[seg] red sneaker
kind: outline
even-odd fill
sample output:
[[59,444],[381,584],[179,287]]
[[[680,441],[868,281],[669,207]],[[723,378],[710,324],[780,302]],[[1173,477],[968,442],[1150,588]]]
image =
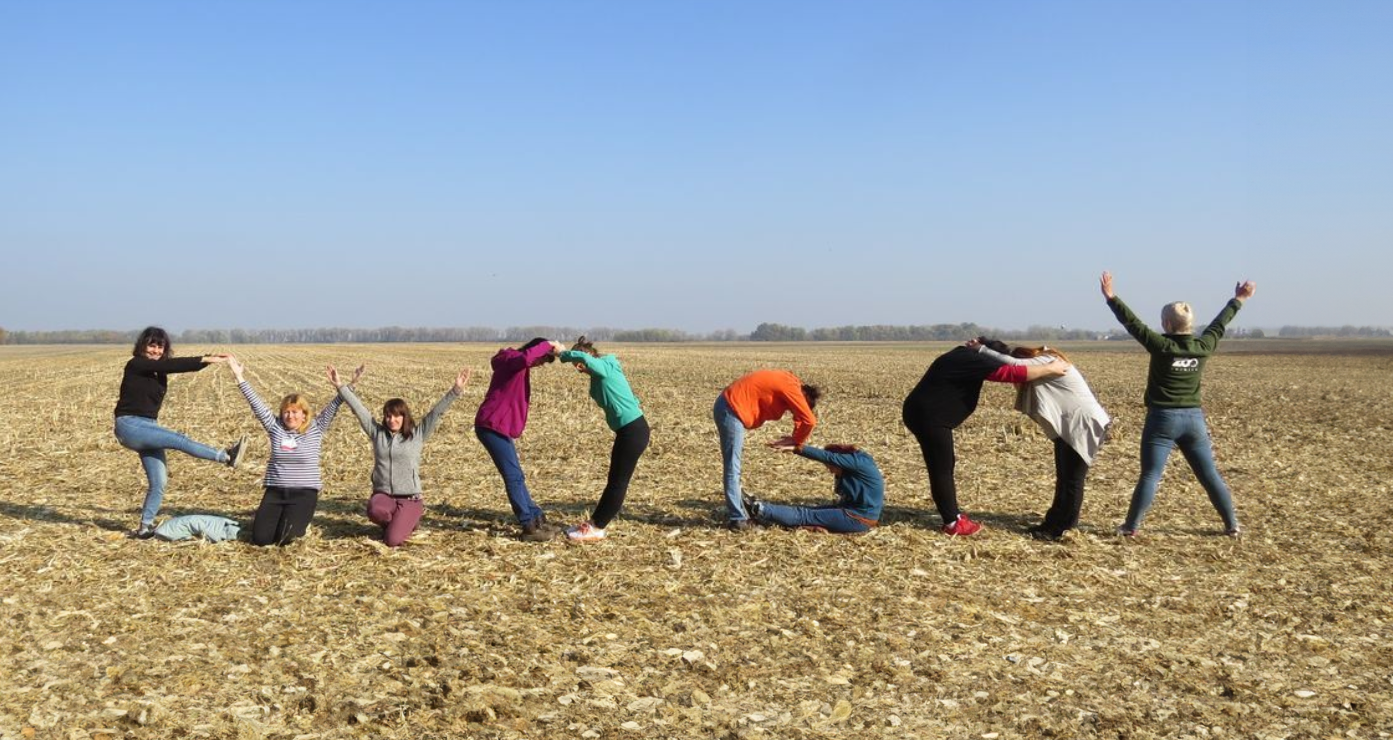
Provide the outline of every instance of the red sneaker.
[[965,514],[960,513],[957,519],[953,523],[942,526],[942,531],[946,534],[954,536],[970,536],[980,531],[981,525],[973,521]]

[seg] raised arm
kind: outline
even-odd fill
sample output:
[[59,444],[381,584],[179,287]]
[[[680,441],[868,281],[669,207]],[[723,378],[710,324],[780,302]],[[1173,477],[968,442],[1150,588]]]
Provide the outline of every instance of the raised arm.
[[228,356],[227,363],[237,381],[239,389],[248,403],[254,415],[264,428],[270,431],[274,429],[277,423],[275,417],[263,401],[244,378],[244,367],[241,362],[234,357]]
[[423,442],[437,429],[445,413],[455,400],[459,398],[472,373],[469,368],[464,368],[458,373],[452,386],[429,412],[425,415],[417,429]]
[[1100,283],[1101,291],[1106,300],[1110,301],[1115,297],[1115,293],[1113,289],[1113,278],[1110,272],[1105,271],[1101,274]]
[[341,384],[338,388],[338,395],[347,404],[358,420],[361,427],[371,440],[375,435],[378,426],[367,409],[348,384]]
[[608,372],[608,366],[587,352],[566,350],[559,353],[559,360],[567,363],[580,363],[584,365],[592,377],[605,378]]

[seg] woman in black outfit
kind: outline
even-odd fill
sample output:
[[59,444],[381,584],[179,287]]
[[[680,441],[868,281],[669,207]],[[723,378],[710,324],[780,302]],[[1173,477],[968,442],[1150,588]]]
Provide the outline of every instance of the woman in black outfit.
[[165,449],[174,449],[199,458],[219,462],[234,468],[239,461],[246,437],[226,449],[218,449],[194,441],[182,434],[160,426],[156,421],[166,393],[169,373],[197,372],[209,364],[227,362],[228,355],[213,354],[197,357],[175,358],[168,334],[161,328],[152,326],[143,330],[135,342],[132,359],[125,365],[115,416],[114,433],[121,445],[138,453],[148,481],[139,526],[128,535],[145,540],[154,534],[154,520],[162,501],[168,477]]

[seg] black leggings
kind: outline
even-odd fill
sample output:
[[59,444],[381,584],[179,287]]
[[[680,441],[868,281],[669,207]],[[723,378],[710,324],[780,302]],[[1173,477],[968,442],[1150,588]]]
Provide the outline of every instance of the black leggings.
[[284,545],[304,535],[316,509],[319,490],[311,488],[291,488],[267,486],[262,500],[256,512],[252,525],[252,543],[257,546]]
[[904,417],[905,423],[920,445],[928,475],[931,495],[944,524],[949,525],[956,521],[960,512],[957,499],[954,473],[956,462],[952,427],[934,426],[921,423],[915,416],[907,412]]
[[1083,501],[1085,479],[1090,467],[1078,453],[1062,439],[1055,439],[1054,444],[1054,452],[1056,476],[1055,494],[1052,504],[1045,516],[1043,526],[1053,534],[1059,535],[1077,526]]
[[591,520],[596,527],[603,529],[619,512],[623,504],[629,484],[640,457],[650,442],[650,428],[644,417],[640,416],[617,430],[612,450],[607,484],[594,510]]

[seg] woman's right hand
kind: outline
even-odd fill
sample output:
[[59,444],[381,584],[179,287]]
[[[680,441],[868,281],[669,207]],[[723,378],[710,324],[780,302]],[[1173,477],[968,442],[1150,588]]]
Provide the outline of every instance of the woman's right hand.
[[1104,271],[1101,276],[1100,281],[1100,286],[1102,293],[1107,300],[1112,300],[1115,296],[1113,288],[1113,278],[1109,271]]

